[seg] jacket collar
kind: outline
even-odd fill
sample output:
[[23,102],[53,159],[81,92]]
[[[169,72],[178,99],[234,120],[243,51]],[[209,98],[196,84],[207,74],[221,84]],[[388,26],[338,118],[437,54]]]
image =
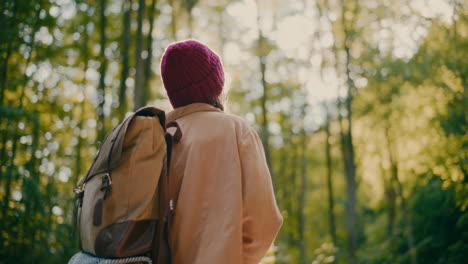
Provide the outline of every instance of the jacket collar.
[[173,121],[196,112],[223,112],[222,110],[211,105],[204,103],[194,103],[181,107],[177,108],[171,111],[166,114],[166,123]]

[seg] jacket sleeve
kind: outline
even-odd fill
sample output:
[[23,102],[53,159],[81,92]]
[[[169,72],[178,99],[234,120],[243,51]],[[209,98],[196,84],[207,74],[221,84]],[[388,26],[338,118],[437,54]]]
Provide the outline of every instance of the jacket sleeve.
[[243,250],[244,264],[258,264],[272,244],[282,224],[283,220],[276,203],[270,173],[267,164],[263,147],[260,138],[253,128],[249,126],[240,138],[240,158],[242,173],[243,222],[242,227]]

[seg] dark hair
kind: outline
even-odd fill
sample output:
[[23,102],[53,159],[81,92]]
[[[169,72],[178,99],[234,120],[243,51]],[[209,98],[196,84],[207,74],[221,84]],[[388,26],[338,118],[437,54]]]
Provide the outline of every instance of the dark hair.
[[220,97],[216,97],[210,104],[211,105],[222,110],[223,111],[224,111],[224,107],[222,103],[221,102]]

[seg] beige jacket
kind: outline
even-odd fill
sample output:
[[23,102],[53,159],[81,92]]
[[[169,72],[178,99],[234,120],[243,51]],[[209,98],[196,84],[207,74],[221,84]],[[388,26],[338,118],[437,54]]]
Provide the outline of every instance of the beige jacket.
[[174,146],[169,177],[183,177],[171,232],[173,264],[257,264],[265,254],[276,236],[283,221],[275,200],[271,178],[266,162],[263,147],[255,130],[239,117],[227,114],[218,109],[207,104],[197,103],[173,110],[167,114],[167,123],[176,119],[183,133],[182,141]]

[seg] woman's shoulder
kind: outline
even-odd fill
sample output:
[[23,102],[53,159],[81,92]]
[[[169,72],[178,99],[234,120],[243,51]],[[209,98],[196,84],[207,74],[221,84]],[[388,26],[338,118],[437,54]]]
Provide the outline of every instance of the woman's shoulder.
[[225,119],[229,120],[227,121],[233,123],[240,127],[245,128],[249,128],[250,126],[250,124],[243,118],[237,115],[236,115],[229,113],[223,113],[225,112],[221,113],[224,115]]
[[248,132],[255,129],[243,118],[237,115],[236,115],[229,113],[221,112],[219,116],[220,120],[220,122],[224,122],[230,124],[232,124],[238,131],[239,132]]
[[247,133],[251,133],[255,131],[251,125],[247,121],[241,117],[233,114],[222,112],[200,112],[191,116],[185,120],[189,122],[194,129],[198,131],[202,131],[208,134],[219,134],[219,136],[225,136],[235,134],[238,136],[241,136]]

